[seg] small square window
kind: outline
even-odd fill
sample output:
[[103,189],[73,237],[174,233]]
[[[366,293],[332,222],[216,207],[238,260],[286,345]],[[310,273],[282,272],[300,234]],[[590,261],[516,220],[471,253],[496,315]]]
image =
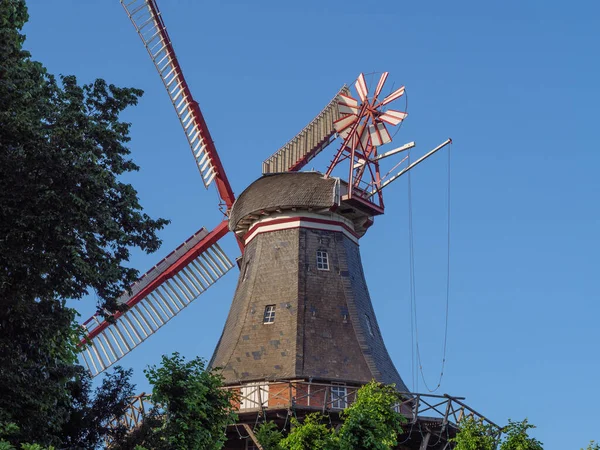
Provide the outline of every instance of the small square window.
[[328,255],[326,251],[317,251],[317,269],[320,270],[329,270],[329,268]]
[[331,404],[332,408],[337,409],[343,409],[347,407],[347,390],[346,386],[334,385],[330,387],[331,397]]
[[275,305],[267,305],[265,308],[263,322],[265,324],[269,324],[274,322],[275,316]]

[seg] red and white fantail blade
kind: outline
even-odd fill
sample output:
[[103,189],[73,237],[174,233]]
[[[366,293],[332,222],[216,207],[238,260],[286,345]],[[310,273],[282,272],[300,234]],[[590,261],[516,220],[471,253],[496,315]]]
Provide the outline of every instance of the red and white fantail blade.
[[358,78],[355,84],[355,87],[360,98],[362,102],[365,102],[368,96],[368,91],[363,73],[361,73]]
[[381,76],[377,86],[374,94],[374,98],[377,98],[381,92],[385,83],[389,73],[388,72],[384,72]]
[[358,115],[358,101],[352,97],[342,94],[338,95],[338,109],[340,114],[351,114]]
[[380,106],[383,106],[399,98],[404,94],[405,90],[405,86],[402,86],[390,94],[386,97],[385,97]]
[[346,130],[349,132],[350,127],[358,120],[358,116],[353,114],[342,117],[334,122],[334,127],[336,131],[340,135]]
[[368,143],[370,135],[368,127],[363,126],[363,127],[360,134],[361,140],[361,146],[363,150],[366,150]]
[[386,144],[391,142],[392,140],[391,136],[388,131],[386,126],[382,123],[378,123],[376,126],[380,137],[383,144]]
[[371,144],[376,147],[380,146],[387,143],[391,142],[391,137],[387,129],[383,123],[377,123],[379,124],[369,126],[369,134],[371,138]]
[[391,125],[397,125],[406,118],[408,114],[405,112],[403,112],[389,109],[379,116],[380,120],[385,122]]
[[382,145],[381,140],[374,125],[369,125],[368,129],[369,135],[371,139],[371,144],[376,147]]
[[362,144],[362,136],[366,128],[366,123],[359,123],[357,127],[355,132],[352,136],[348,138],[348,135],[351,128],[348,128],[348,133],[344,139],[346,140],[346,145],[351,148],[356,149],[361,146],[363,150],[367,147]]

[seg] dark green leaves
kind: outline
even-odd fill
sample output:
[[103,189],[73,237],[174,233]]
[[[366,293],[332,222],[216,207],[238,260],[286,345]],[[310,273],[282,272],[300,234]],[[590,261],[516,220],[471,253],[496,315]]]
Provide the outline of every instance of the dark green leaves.
[[279,444],[283,450],[304,450],[308,449],[321,450],[334,450],[339,448],[337,440],[334,431],[326,421],[326,418],[319,413],[313,413],[307,415],[301,423],[296,418],[292,418],[291,423],[291,429],[288,435]]
[[[168,222],[152,219],[143,213],[134,188],[118,180],[119,175],[139,168],[127,157],[129,150],[124,145],[128,140],[129,125],[118,121],[119,113],[128,106],[136,104],[141,91],[107,86],[103,79],[80,88],[73,76],[63,77],[61,86],[51,77],[38,73],[39,95],[27,102],[17,101],[27,93],[20,88],[13,92],[16,104],[9,107],[32,109],[30,114],[7,119],[9,128],[0,130],[0,237],[0,280],[5,290],[21,291],[26,283],[30,296],[41,297],[80,298],[93,288],[110,309],[114,309],[114,301],[127,286],[137,278],[137,271],[124,266],[129,257],[129,249],[135,246],[151,253],[161,244],[155,233]],[[0,117],[10,115],[10,111],[0,111]]]
[[528,431],[537,427],[529,423],[527,419],[520,422],[514,422],[510,420],[508,425],[503,430],[504,437],[502,442],[500,445],[500,450],[543,450],[542,443],[536,439],[528,435]]
[[[24,36],[20,31],[28,17],[24,0],[2,0],[0,5],[0,421],[19,425],[19,433],[12,437],[15,443],[34,441],[45,445],[62,443],[92,448],[95,441],[106,435],[106,414],[118,413],[124,399],[117,392],[127,395],[126,373],[109,377],[101,392],[92,397],[86,376],[76,364],[76,345],[81,335],[75,324],[75,311],[66,307],[66,299],[77,299],[94,290],[102,300],[99,307],[115,310],[117,297],[137,278],[137,271],[127,266],[130,249],[136,247],[148,252],[156,250],[161,243],[155,233],[168,222],[162,219],[155,220],[144,214],[134,187],[121,181],[120,176],[138,168],[129,157],[129,125],[119,120],[120,112],[138,102],[141,90],[111,86],[101,79],[81,87],[74,76],[55,78],[23,49]],[[76,431],[76,422],[90,429]]]
[[390,385],[384,385],[373,381],[358,389],[356,401],[341,413],[344,420],[339,432],[340,449],[362,449],[385,450],[396,447],[397,441],[397,436],[403,432],[401,425],[407,420],[399,413],[394,408],[402,401],[394,386]]
[[338,429],[334,429],[330,421],[324,416],[318,413],[308,414],[302,422],[294,417],[291,420],[291,428],[286,437],[282,439],[282,435],[277,429],[274,423],[265,423],[256,429],[256,436],[266,450],[300,450],[311,449],[334,450],[351,450],[355,449],[374,450],[388,450],[394,448],[397,444],[397,436],[403,432],[401,425],[407,420],[400,413],[396,412],[396,405],[402,400],[393,385],[384,385],[373,381],[358,389],[355,402],[341,413],[342,423]]
[[514,422],[510,420],[508,425],[502,429],[503,436],[502,440],[499,439],[499,431],[490,425],[485,424],[472,418],[467,418],[460,422],[460,429],[455,438],[450,441],[455,444],[454,450],[494,450],[498,448],[501,450],[543,450],[542,443],[536,439],[528,435],[528,430],[536,428],[528,423],[527,419],[520,422]]
[[258,425],[258,426],[254,431],[257,439],[263,447],[263,450],[281,450],[281,446],[279,445],[283,437],[282,433],[274,422],[270,421],[268,422],[264,422]]
[[149,367],[145,372],[149,382],[153,385],[151,399],[155,406],[138,431],[132,435],[117,448],[124,449],[133,449],[137,445],[150,449],[212,450],[221,449],[225,441],[225,432],[227,425],[233,423],[236,417],[231,406],[235,396],[231,391],[222,389],[222,378],[218,373],[206,370],[204,360],[197,358],[187,361],[177,353],[170,356],[162,356],[162,365]]
[[470,417],[467,417],[460,422],[460,429],[455,438],[451,439],[454,444],[454,450],[494,450],[497,448],[498,436],[498,430],[489,425],[483,423]]

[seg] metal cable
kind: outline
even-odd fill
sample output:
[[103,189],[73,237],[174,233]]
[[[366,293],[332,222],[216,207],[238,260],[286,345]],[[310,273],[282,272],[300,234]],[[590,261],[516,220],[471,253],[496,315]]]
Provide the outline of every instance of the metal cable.
[[[451,152],[449,148],[448,152],[447,177],[447,255],[446,288],[445,325],[443,347],[443,354],[440,375],[436,387],[432,390],[425,379],[419,343],[418,328],[418,321],[416,297],[416,289],[414,263],[414,240],[412,210],[412,197],[411,174],[409,170],[408,174],[408,188],[409,252],[411,310],[414,314],[414,337],[418,369],[426,389],[431,393],[435,392],[440,388],[444,373],[447,351],[448,328],[449,318],[450,266],[450,226],[451,204],[450,199],[451,163]],[[418,374],[416,374],[416,383],[418,388]],[[413,320],[411,316],[411,331]]]

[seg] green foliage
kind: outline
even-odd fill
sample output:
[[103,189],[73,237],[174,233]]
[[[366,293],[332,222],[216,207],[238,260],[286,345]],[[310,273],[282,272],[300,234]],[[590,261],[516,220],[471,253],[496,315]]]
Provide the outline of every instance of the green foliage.
[[460,421],[460,429],[455,438],[450,440],[455,444],[454,450],[494,450],[497,448],[496,431],[493,427],[475,419],[469,417]]
[[282,433],[274,422],[270,421],[268,422],[264,422],[258,425],[258,426],[254,431],[257,439],[260,443],[264,450],[281,450],[280,442],[284,438]]
[[324,423],[325,417],[318,413],[313,413],[307,415],[301,424],[295,417],[291,419],[292,427],[287,437],[282,440],[279,445],[284,450],[331,450],[339,448],[333,431],[328,424]]
[[0,450],[14,450],[14,446],[10,442],[4,439],[9,439],[10,437],[15,435],[19,432],[19,428],[16,424],[12,423],[4,423],[0,422]]
[[355,449],[368,450],[388,450],[394,448],[397,444],[397,436],[403,432],[401,425],[407,420],[401,414],[395,411],[395,406],[402,400],[393,385],[384,385],[373,381],[358,389],[355,402],[341,413],[340,417],[343,421],[338,430],[334,430],[324,416],[318,413],[308,414],[302,423],[295,418],[291,420],[292,428],[284,439],[273,422],[268,422],[258,427],[255,433],[259,442],[268,450],[302,450],[306,449],[349,450]]
[[15,435],[19,432],[19,426],[14,423],[8,423],[0,422],[0,438],[4,438]]
[[[19,433],[19,428],[16,424],[12,423],[0,423],[0,450],[16,450],[12,443],[4,439]],[[55,450],[55,447],[52,446],[48,447],[43,447],[38,444],[34,444],[22,443],[19,448],[23,450]]]
[[163,356],[161,365],[148,368],[145,372],[149,381],[153,386],[151,398],[155,406],[141,428],[121,444],[118,448],[129,449],[138,446],[159,450],[163,449],[200,450],[221,449],[224,443],[226,426],[237,419],[232,404],[235,399],[231,391],[222,389],[222,376],[215,372],[206,370],[204,360],[197,358],[187,361],[177,353],[170,356]]
[[[64,411],[67,420],[63,422],[61,428],[50,438],[62,448],[80,448],[93,449],[103,444],[106,439],[122,439],[126,431],[123,426],[110,427],[108,423],[116,417],[122,416],[129,401],[129,397],[134,393],[134,387],[130,382],[131,371],[126,371],[117,366],[111,373],[106,374],[100,386],[92,391],[90,376],[79,366],[77,375],[66,384],[68,403],[57,409]],[[26,429],[25,430],[13,423],[0,426],[0,438],[8,448],[30,445],[24,442],[48,440],[48,436]],[[31,421],[22,420],[28,426]],[[20,414],[14,413],[15,417],[21,418]],[[37,422],[35,416],[32,421]]]
[[[585,450],[600,450],[600,444],[599,444],[592,440],[589,444]],[[585,449],[580,449],[583,450]]]
[[28,17],[24,0],[5,0],[0,3],[0,163],[0,384],[0,421],[18,424],[20,430],[8,440],[17,447],[24,441],[59,446],[63,440],[82,439],[89,443],[104,432],[100,416],[93,424],[102,427],[86,436],[76,436],[69,421],[85,420],[90,425],[89,413],[103,414],[117,404],[89,406],[97,400],[83,400],[84,391],[75,392],[86,385],[85,375],[76,363],[77,344],[82,335],[75,323],[76,312],[66,306],[66,299],[78,299],[92,291],[101,296],[101,308],[116,309],[115,299],[137,276],[136,270],[125,266],[131,249],[136,247],[149,252],[156,250],[160,243],[156,233],[167,221],[153,219],[142,213],[135,189],[118,178],[138,167],[128,158],[129,124],[119,121],[120,112],[137,102],[142,91],[109,85],[101,79],[81,87],[73,76],[61,77],[60,82],[22,48],[26,37],[20,32]]
[[0,49],[3,56],[0,65],[0,227],[0,287],[4,296],[32,299],[80,298],[92,288],[102,299],[111,302],[137,278],[137,272],[122,265],[129,258],[129,248],[138,247],[146,251],[156,251],[160,242],[155,233],[168,222],[162,219],[153,220],[141,212],[136,192],[131,185],[119,181],[119,175],[139,169],[128,157],[129,124],[119,121],[119,114],[129,106],[137,104],[141,90],[113,86],[100,79],[88,85],[79,86],[74,76],[61,77],[60,83],[38,62],[32,61],[22,46],[25,37],[19,32],[27,18],[27,11],[23,0],[7,0],[0,3]]
[[[55,447],[51,446],[47,447],[44,447],[38,444],[31,444],[23,443],[19,448],[22,450],[55,450]],[[15,447],[10,443],[6,441],[2,440],[0,440],[0,450],[15,450]]]
[[56,448],[52,446],[46,447],[41,446],[38,444],[22,444],[21,447],[22,450],[53,450]]
[[460,429],[455,438],[451,440],[455,445],[454,450],[494,450],[498,448],[501,450],[543,450],[542,443],[536,439],[528,435],[528,430],[536,428],[533,425],[528,423],[527,419],[520,422],[514,422],[510,420],[508,425],[502,429],[503,437],[501,443],[497,438],[498,434],[498,430],[491,426],[475,420],[472,418],[466,418],[460,424]]
[[542,443],[536,439],[528,436],[528,430],[536,427],[528,423],[527,419],[520,422],[514,422],[510,420],[508,425],[503,429],[504,437],[502,442],[500,445],[500,450],[543,450]]
[[21,429],[14,442],[29,440],[38,441],[45,444],[58,444],[61,426],[68,420],[71,407],[69,384],[80,374],[80,370],[72,364],[75,357],[73,347],[76,334],[73,326],[74,312],[64,306],[64,302],[56,300],[38,301],[15,300],[11,302],[3,298],[0,305],[0,384],[2,391],[0,398],[0,421],[17,423]]
[[124,425],[111,424],[114,418],[123,416],[135,391],[135,387],[130,381],[132,370],[125,370],[118,366],[103,378],[101,385],[92,393],[90,377],[85,374],[74,380],[69,385],[73,406],[70,412],[69,419],[63,426],[60,434],[63,446],[69,448],[96,448],[106,441],[117,441],[123,439],[128,431]]
[[342,412],[343,423],[338,433],[340,449],[345,450],[357,449],[374,450],[387,450],[393,448],[397,445],[397,436],[403,432],[401,425],[407,420],[400,413],[395,411],[395,405],[400,404],[401,398],[393,385],[385,385],[372,381],[358,389],[356,401]]

